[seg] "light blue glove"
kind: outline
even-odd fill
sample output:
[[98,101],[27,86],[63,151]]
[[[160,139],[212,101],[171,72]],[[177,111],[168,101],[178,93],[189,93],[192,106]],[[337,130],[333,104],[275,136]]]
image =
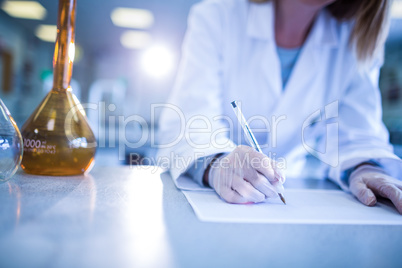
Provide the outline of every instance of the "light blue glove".
[[212,164],[208,174],[208,181],[210,186],[226,201],[230,203],[247,203],[251,202],[255,203],[264,201],[267,198],[278,198],[278,188],[281,188],[285,180],[283,173],[276,165],[276,163],[265,155],[248,146],[238,146],[235,150],[230,153],[219,158]]
[[377,201],[376,195],[390,199],[395,206],[401,215],[402,213],[402,182],[392,177],[387,175],[381,168],[369,165],[362,165],[352,172],[349,179],[350,190],[354,196],[356,196],[359,201],[368,206],[374,206]]

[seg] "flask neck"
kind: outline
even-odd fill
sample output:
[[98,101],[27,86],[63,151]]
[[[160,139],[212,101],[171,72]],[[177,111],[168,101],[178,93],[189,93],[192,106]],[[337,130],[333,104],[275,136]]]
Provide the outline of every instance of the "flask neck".
[[69,87],[72,74],[73,65],[75,50],[75,20],[76,4],[76,0],[59,0],[58,18],[57,27],[57,36],[53,60],[53,68],[54,72],[53,85],[53,90],[61,91],[65,91]]

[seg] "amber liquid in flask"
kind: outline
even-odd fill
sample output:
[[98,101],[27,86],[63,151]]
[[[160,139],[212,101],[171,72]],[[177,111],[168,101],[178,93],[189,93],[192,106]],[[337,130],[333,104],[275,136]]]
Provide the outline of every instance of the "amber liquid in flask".
[[52,89],[21,128],[24,145],[24,153],[21,166],[25,172],[32,174],[57,176],[82,174],[88,172],[93,165],[96,148],[96,140],[87,120],[82,106],[74,95],[70,86],[75,48],[74,42],[75,30],[75,20],[76,0],[59,0],[58,29],[53,61],[54,79]]

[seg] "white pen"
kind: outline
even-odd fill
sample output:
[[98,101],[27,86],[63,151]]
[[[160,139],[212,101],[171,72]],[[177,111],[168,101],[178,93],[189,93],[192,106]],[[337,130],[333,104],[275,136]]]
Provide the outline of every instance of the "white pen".
[[[262,153],[262,151],[259,145],[247,123],[242,113],[240,108],[238,106],[236,101],[232,101],[231,103],[232,107],[241,126],[247,138],[250,145],[257,151]],[[286,203],[283,193],[284,189],[282,183],[277,183],[279,184],[273,185],[276,189],[280,198],[285,205]]]

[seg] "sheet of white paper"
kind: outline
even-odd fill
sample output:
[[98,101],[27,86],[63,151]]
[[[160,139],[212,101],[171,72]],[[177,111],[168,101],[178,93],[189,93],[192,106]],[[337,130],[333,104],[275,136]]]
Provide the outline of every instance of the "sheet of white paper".
[[229,204],[224,201],[214,192],[182,191],[191,205],[197,216],[201,221],[216,222],[263,223],[318,224],[368,224],[391,225],[402,225],[402,216],[391,205],[379,203],[373,207],[364,206],[351,195],[338,190],[287,189],[285,194],[287,205],[285,205],[278,199],[273,200],[257,204]]

